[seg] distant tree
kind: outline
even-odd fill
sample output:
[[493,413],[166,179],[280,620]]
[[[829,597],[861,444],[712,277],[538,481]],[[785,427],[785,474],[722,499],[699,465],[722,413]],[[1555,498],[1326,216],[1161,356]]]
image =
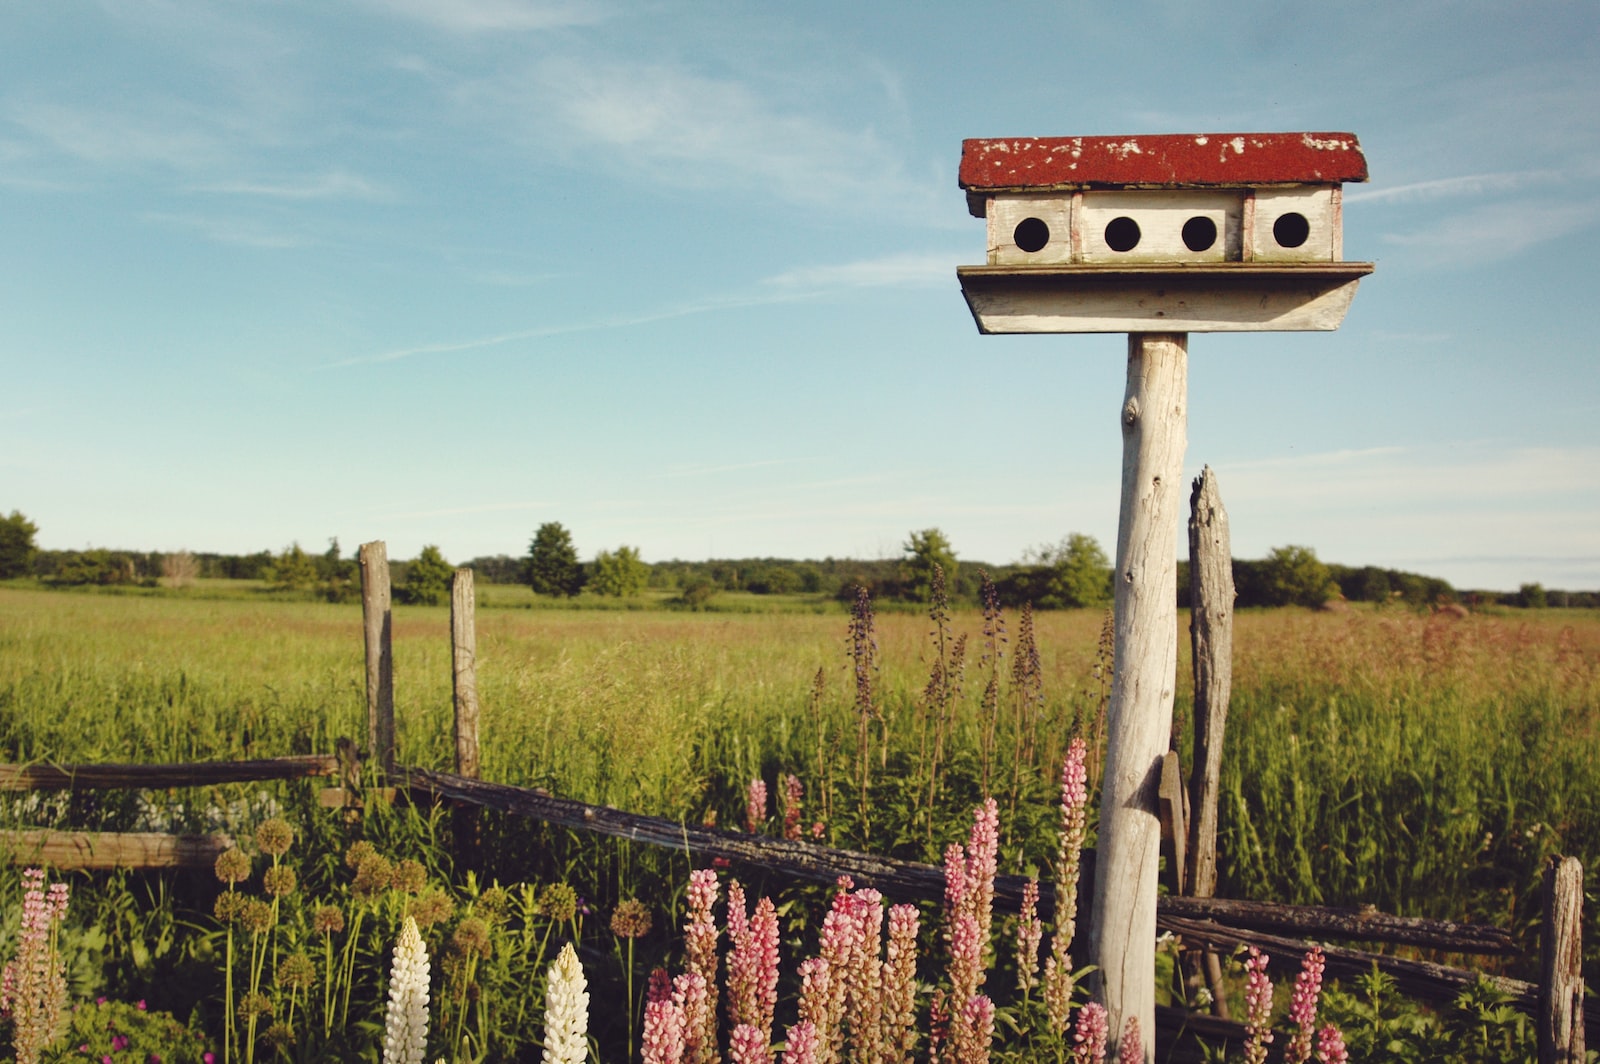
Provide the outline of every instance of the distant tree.
[[425,545],[418,557],[408,564],[403,591],[403,601],[416,605],[439,605],[448,601],[454,568],[444,559],[437,545]]
[[602,551],[597,554],[593,564],[589,587],[598,594],[616,597],[629,597],[641,593],[648,584],[650,570],[648,565],[641,560],[638,548],[622,546],[616,552]]
[[679,595],[672,600],[672,604],[697,611],[703,609],[719,591],[718,585],[707,576],[692,576],[682,587]]
[[528,568],[528,561],[526,557],[518,558],[503,553],[492,556],[478,556],[464,564],[474,571],[476,580],[479,584],[491,583],[508,585],[522,583],[526,579]]
[[278,590],[299,590],[311,588],[316,584],[318,577],[317,567],[314,561],[300,546],[298,542],[294,542],[274,559],[264,578]]
[[34,538],[39,529],[20,512],[14,509],[8,517],[0,518],[0,579],[7,579],[29,575],[32,571],[36,550]]
[[343,559],[338,537],[330,537],[327,551],[317,559],[316,565],[323,597],[332,602],[354,601],[359,595],[359,575],[357,559]]
[[905,596],[916,601],[930,601],[932,593],[934,565],[942,567],[947,586],[955,586],[958,565],[951,543],[943,532],[935,527],[912,533],[902,549],[907,555],[901,562],[901,572]]
[[569,532],[558,522],[546,522],[539,527],[530,545],[528,560],[528,580],[535,593],[575,597],[584,585],[584,573]]
[[187,550],[182,550],[162,556],[162,575],[171,587],[182,588],[191,586],[197,577],[199,570],[199,562],[195,555]]
[[1314,608],[1322,605],[1337,592],[1337,585],[1333,584],[1329,568],[1317,558],[1315,551],[1308,547],[1291,545],[1272,549],[1262,566],[1263,596],[1268,605],[1300,605]]
[[1098,541],[1091,535],[1072,532],[1053,549],[1041,553],[1048,570],[1044,595],[1037,604],[1046,608],[1069,608],[1102,607],[1112,599],[1112,567]]
[[1523,608],[1548,608],[1548,596],[1545,588],[1539,583],[1525,583],[1520,586],[1517,595],[1517,604]]

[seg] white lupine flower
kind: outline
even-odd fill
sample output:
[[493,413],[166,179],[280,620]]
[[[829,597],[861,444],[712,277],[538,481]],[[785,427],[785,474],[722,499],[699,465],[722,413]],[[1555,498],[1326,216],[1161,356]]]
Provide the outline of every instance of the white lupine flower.
[[423,1064],[429,1021],[429,983],[430,965],[426,950],[414,919],[407,916],[393,954],[382,1064]]
[[589,996],[586,989],[586,979],[573,946],[569,941],[549,970],[546,993],[546,1019],[543,1064],[584,1064],[588,1056],[587,1033]]

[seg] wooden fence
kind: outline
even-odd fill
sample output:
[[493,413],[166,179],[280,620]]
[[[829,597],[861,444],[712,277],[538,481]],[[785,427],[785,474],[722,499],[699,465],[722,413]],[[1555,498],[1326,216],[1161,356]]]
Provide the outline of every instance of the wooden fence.
[[[1500,928],[1353,910],[1210,898],[1215,879],[1216,776],[1228,693],[1232,600],[1231,576],[1214,559],[1230,556],[1226,520],[1208,470],[1196,481],[1190,537],[1196,682],[1196,770],[1185,788],[1174,752],[1164,762],[1158,800],[1166,844],[1171,848],[1177,893],[1157,899],[1157,928],[1178,936],[1221,1001],[1220,953],[1252,944],[1291,970],[1314,941],[1341,940],[1462,954],[1507,955],[1519,952],[1509,934]],[[373,542],[360,550],[368,677],[368,758],[382,784],[424,800],[450,802],[458,845],[475,846],[479,809],[686,852],[702,859],[721,859],[824,884],[844,874],[891,897],[938,901],[944,894],[942,867],[680,822],[561,798],[541,790],[479,780],[472,571],[457,570],[452,593],[452,664],[454,681],[456,772],[450,773],[395,764],[389,575],[384,544]],[[1546,876],[1540,983],[1488,977],[1539,1025],[1540,1064],[1582,1064],[1585,1041],[1600,1033],[1600,1002],[1585,999],[1581,973],[1582,869],[1574,858],[1553,861]],[[151,765],[0,765],[0,790],[188,787],[235,782],[335,777],[339,785],[324,792],[331,805],[356,801],[362,785],[353,743],[342,739],[337,753],[250,761]],[[43,861],[62,868],[207,866],[230,841],[221,836],[165,836],[15,831],[0,835],[15,861]],[[1328,975],[1349,978],[1378,969],[1393,978],[1401,992],[1436,1004],[1447,1003],[1481,977],[1475,971],[1352,948],[1323,945]],[[1161,1009],[1156,1022],[1166,1040],[1185,1032],[1212,1041],[1241,1041],[1244,1027],[1226,1018]],[[996,904],[1013,912],[1021,905],[1023,878],[1001,875],[996,882]],[[1084,882],[1093,882],[1093,852],[1084,853]],[[1090,898],[1080,901],[1079,921],[1088,926]],[[1048,917],[1052,891],[1042,891],[1041,908]]]

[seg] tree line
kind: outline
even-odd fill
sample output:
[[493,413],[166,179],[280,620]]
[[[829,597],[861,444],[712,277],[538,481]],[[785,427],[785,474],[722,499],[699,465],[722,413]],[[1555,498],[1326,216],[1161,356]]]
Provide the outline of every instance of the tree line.
[[[463,563],[484,584],[528,584],[537,595],[629,597],[651,590],[668,593],[671,603],[691,608],[705,607],[720,592],[820,595],[853,602],[856,587],[865,587],[877,602],[926,602],[931,596],[933,567],[941,569],[951,601],[977,603],[986,576],[1002,606],[1045,609],[1105,607],[1112,598],[1112,567],[1095,537],[1073,532],[1059,542],[1028,549],[1018,563],[991,565],[959,559],[947,535],[938,528],[911,531],[897,558],[796,560],[767,557],[645,563],[638,547],[623,545],[581,560],[570,532],[559,521],[540,524],[523,555],[478,556]],[[113,549],[47,550],[36,547],[37,526],[16,510],[0,518],[0,579],[33,578],[48,586],[184,586],[202,578],[257,581],[275,590],[314,594],[332,601],[351,601],[360,595],[356,559],[344,556],[336,538],[320,553],[307,552],[297,542],[280,550],[237,554],[210,552],[145,552]],[[1404,604],[1417,608],[1447,604],[1600,608],[1600,592],[1548,590],[1538,583],[1525,583],[1515,592],[1459,591],[1440,578],[1378,566],[1354,567],[1322,562],[1309,546],[1274,547],[1264,559],[1233,559],[1237,607],[1320,606],[1333,601]],[[446,602],[453,565],[431,544],[414,559],[390,561],[396,598],[416,605]],[[1189,606],[1188,562],[1179,560],[1178,605]]]

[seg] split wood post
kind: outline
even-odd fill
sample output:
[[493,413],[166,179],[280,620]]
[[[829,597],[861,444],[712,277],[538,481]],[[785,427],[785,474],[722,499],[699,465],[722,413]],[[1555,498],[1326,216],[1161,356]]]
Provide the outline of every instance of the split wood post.
[[1121,412],[1124,449],[1115,579],[1114,678],[1108,716],[1108,750],[1103,781],[1090,942],[1091,956],[1114,1042],[1119,1042],[1129,1018],[1137,1019],[1147,1062],[1154,1054],[1154,962],[1160,838],[1157,795],[1161,765],[1169,746],[1176,677],[1176,534],[1179,518],[1179,482],[1186,443],[1187,334],[1180,333],[1130,333],[1126,393]]
[[1581,973],[1582,957],[1581,941],[1583,889],[1583,869],[1577,858],[1552,858],[1546,867],[1543,883],[1543,926],[1541,936],[1541,971],[1539,995],[1538,1057],[1540,1064],[1581,1064],[1585,1060],[1584,987]]
[[385,776],[392,776],[395,768],[395,743],[390,575],[385,544],[382,540],[361,545],[359,551],[366,657],[366,681],[370,756]]
[[[472,569],[460,568],[454,572],[451,587],[451,643],[452,647],[455,754],[455,771],[458,776],[475,779],[479,777],[479,705],[476,683],[475,658],[475,611],[474,578]],[[478,819],[475,807],[459,804],[453,809],[452,818],[458,860],[470,867],[475,865],[478,849]]]
[[[1190,834],[1186,880],[1192,897],[1213,897],[1216,884],[1216,842],[1221,761],[1231,688],[1232,634],[1236,593],[1232,569],[1230,528],[1214,472],[1207,465],[1192,486],[1189,526],[1192,666],[1194,683],[1193,762],[1190,784]],[[1229,1019],[1219,958],[1208,950],[1201,961],[1216,1016]]]

